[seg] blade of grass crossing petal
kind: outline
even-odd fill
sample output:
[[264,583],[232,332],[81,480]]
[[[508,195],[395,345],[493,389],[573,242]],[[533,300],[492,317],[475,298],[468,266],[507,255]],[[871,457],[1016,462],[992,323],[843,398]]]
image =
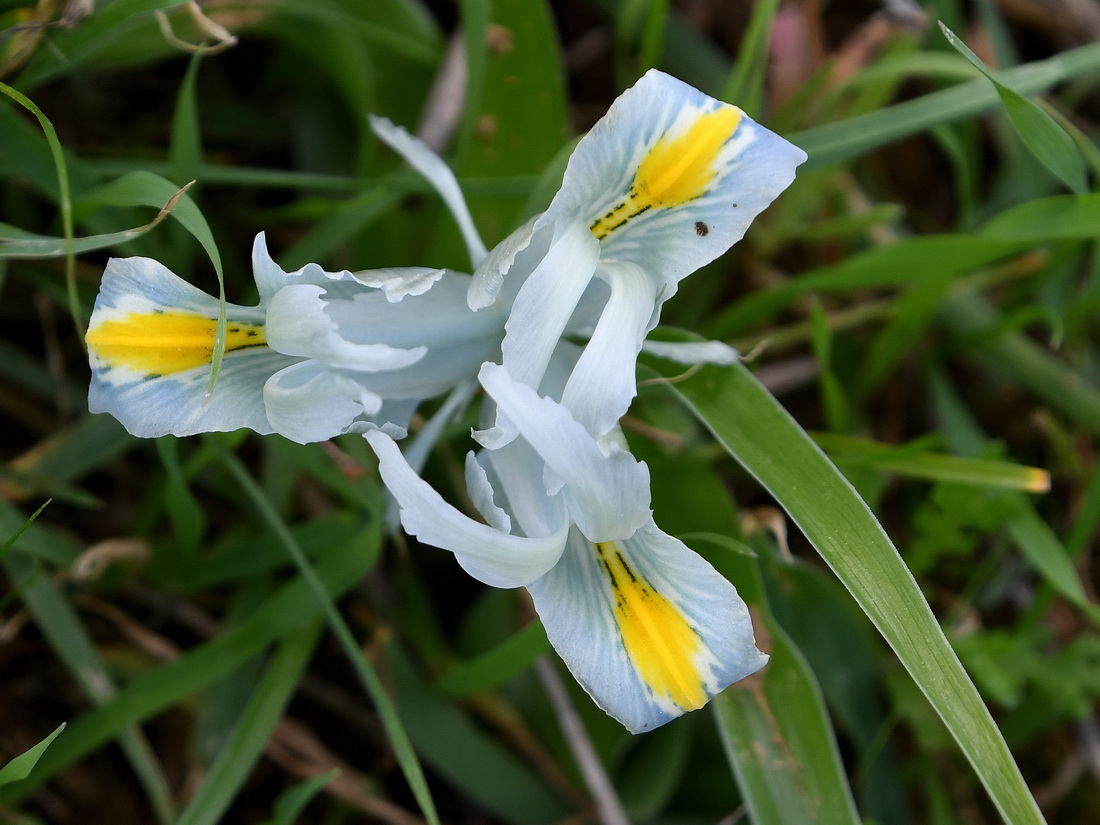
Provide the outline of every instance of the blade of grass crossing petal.
[[[131,726],[166,710],[196,692],[207,688],[263,651],[271,642],[292,632],[322,613],[322,609],[314,592],[304,580],[296,579],[281,587],[250,616],[211,640],[187,652],[177,659],[134,679],[114,696],[74,721],[44,755],[26,780],[0,789],[0,804],[13,806],[62,770],[104,745]],[[317,562],[316,574],[334,599],[355,585],[374,564],[380,551],[379,520],[364,524],[364,529],[347,541],[326,547]]]
[[299,680],[316,648],[324,622],[317,619],[292,632],[282,643],[268,665],[231,735],[208,772],[202,785],[174,825],[215,825],[234,800],[258,759],[298,685]]
[[365,657],[359,645],[294,537],[258,484],[240,461],[228,451],[223,451],[221,457],[225,466],[236,479],[263,519],[292,559],[296,567],[320,604],[330,628],[337,638],[367,693],[374,703],[406,779],[425,817],[431,825],[439,825],[438,815],[418,759],[394,705],[375,671]]
[[[117,695],[110,673],[69,602],[57,588],[51,578],[41,575],[37,566],[30,558],[15,554],[6,559],[5,564],[11,577],[22,590],[22,597],[37,624],[55,652],[92,703],[100,706]],[[148,742],[139,728],[132,726],[117,731],[118,743],[142,785],[159,822],[168,824],[174,817],[175,807],[167,779]]]
[[[173,203],[172,215],[190,232],[205,250],[215,270],[218,283],[219,309],[212,360],[212,369],[207,398],[212,393],[218,378],[226,344],[226,306],[223,269],[219,252],[208,224],[202,214],[189,198],[183,196]],[[155,206],[180,194],[174,184],[161,177],[148,172],[139,171],[130,173],[117,180],[105,185],[82,199],[81,203],[98,203],[131,206],[140,204]]]
[[83,323],[80,317],[79,300],[76,287],[75,254],[73,247],[74,231],[72,213],[72,200],[68,172],[62,147],[52,124],[42,111],[29,99],[8,85],[0,82],[0,91],[32,113],[38,121],[45,135],[55,166],[58,183],[59,200],[66,257],[65,279],[70,315],[81,339],[84,334]]
[[772,26],[779,4],[778,0],[762,0],[753,4],[747,28],[737,51],[734,67],[726,81],[719,98],[736,105],[753,118],[759,120],[762,115],[765,73],[769,64],[770,41]]
[[1057,177],[1074,192],[1081,194],[1087,191],[1087,181],[1083,159],[1073,139],[1037,104],[1003,83],[991,73],[974,52],[941,21],[940,27],[950,44],[965,57],[994,84],[1006,112],[1019,136],[1030,151]]
[[772,656],[767,667],[730,687],[714,699],[717,723],[728,760],[755,825],[786,825],[791,822],[827,825],[857,825],[860,821],[844,772],[834,734],[819,685],[801,652],[774,618],[768,604],[757,561],[744,546],[725,537],[708,533],[685,536],[694,549],[715,549],[724,552],[703,552],[704,556],[737,585],[740,594],[750,606],[761,647]]
[[28,775],[43,753],[56,738],[65,728],[66,724],[62,722],[51,734],[28,750],[12,759],[0,769],[0,786],[24,779]]
[[[779,502],[840,579],[894,650],[948,727],[1006,821],[1012,825],[1045,822],[996,724],[944,635],[908,568],[870,510],[802,429],[741,364],[723,368],[706,367],[686,379],[669,385],[729,451]],[[665,365],[668,376],[679,374],[679,367]]]

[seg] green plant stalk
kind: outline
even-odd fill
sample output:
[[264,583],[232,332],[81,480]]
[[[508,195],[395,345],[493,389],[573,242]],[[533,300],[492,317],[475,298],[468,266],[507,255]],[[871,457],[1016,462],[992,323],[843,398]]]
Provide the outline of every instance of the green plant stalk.
[[[848,160],[905,137],[925,131],[935,126],[991,111],[1000,105],[1001,99],[994,87],[983,77],[868,114],[798,132],[787,137],[808,153],[807,169]],[[1094,43],[1047,58],[1000,72],[997,78],[1002,84],[1024,95],[1040,94],[1059,83],[1086,73],[1100,71],[1100,43]]]
[[52,124],[42,111],[30,100],[12,87],[0,82],[0,91],[35,115],[44,132],[55,167],[58,181],[59,202],[65,246],[65,280],[70,314],[81,341],[85,335],[80,313],[76,281],[72,200],[69,178],[63,150],[56,132]]
[[386,730],[401,768],[420,807],[430,825],[441,825],[424,775],[412,744],[402,725],[396,709],[376,673],[364,655],[350,630],[297,542],[258,484],[240,461],[227,450],[221,449],[221,458],[226,467],[238,482],[293,561],[303,579],[313,592],[322,608],[330,628],[334,633],[372,701]]
[[[908,568],[866,504],[796,422],[741,364],[724,368],[706,367],[683,380],[668,385],[734,457],[773,495],[849,591],[892,648],[946,724],[1008,825],[1036,825],[1045,822],[1000,732],[975,687],[946,638]],[[666,378],[679,374],[681,367],[665,364]]]

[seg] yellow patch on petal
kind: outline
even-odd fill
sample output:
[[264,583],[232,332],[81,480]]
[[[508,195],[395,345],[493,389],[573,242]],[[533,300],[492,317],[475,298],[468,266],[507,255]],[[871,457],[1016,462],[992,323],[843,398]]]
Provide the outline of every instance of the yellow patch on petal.
[[[113,368],[123,368],[156,376],[180,372],[211,364],[218,320],[198,314],[166,311],[147,313],[129,312],[123,318],[106,320],[90,328],[85,338],[91,351]],[[231,322],[227,326],[226,353],[267,344],[264,326]]]
[[702,648],[702,640],[677,605],[654,589],[650,583],[630,567],[618,546],[613,541],[594,545],[611,583],[615,598],[615,617],[629,657],[645,682],[658,696],[665,697],[684,710],[693,710],[705,705],[708,697],[699,670],[695,663]]
[[700,115],[691,126],[672,139],[668,134],[661,137],[640,164],[626,199],[590,225],[592,233],[601,240],[636,217],[652,209],[671,208],[685,204],[705,194],[718,173],[716,165],[721,148],[734,135],[742,116],[741,111],[734,106],[724,106],[716,110]]

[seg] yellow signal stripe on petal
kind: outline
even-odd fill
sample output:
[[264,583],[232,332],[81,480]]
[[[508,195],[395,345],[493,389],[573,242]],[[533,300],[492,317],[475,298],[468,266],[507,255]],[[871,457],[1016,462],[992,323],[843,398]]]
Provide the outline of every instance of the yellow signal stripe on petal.
[[615,598],[615,618],[630,660],[648,686],[660,697],[666,698],[684,710],[693,710],[704,706],[708,699],[701,675],[695,663],[702,648],[702,640],[676,604],[655,590],[651,584],[631,568],[616,543],[608,542],[594,545],[611,583]]
[[[105,320],[89,329],[86,338],[89,348],[112,368],[124,368],[154,376],[166,375],[208,365],[212,362],[217,320],[202,315],[182,312],[161,312],[143,313],[129,312],[122,318]],[[265,328],[261,325],[230,323],[227,327],[226,353],[253,347],[266,345]]]
[[639,166],[626,199],[590,225],[592,232],[600,241],[636,217],[652,209],[677,207],[704,195],[718,174],[716,165],[721,149],[737,130],[743,113],[734,106],[724,106],[716,110],[700,115],[691,126],[674,138],[664,135],[648,153]]

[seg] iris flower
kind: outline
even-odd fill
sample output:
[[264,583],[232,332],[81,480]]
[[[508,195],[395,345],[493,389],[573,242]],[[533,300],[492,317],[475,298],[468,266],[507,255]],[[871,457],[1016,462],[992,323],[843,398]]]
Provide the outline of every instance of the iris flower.
[[[650,509],[648,469],[627,451],[618,423],[635,394],[635,361],[665,302],[683,278],[721,254],[742,237],[750,221],[790,183],[805,153],[729,107],[660,72],[650,72],[615,102],[606,116],[581,140],[569,161],[561,189],[545,212],[532,219],[486,255],[475,271],[468,295],[469,307],[481,311],[503,303],[508,307],[501,362],[483,364],[478,379],[493,403],[482,410],[486,428],[474,434],[484,449],[467,455],[465,484],[482,521],[469,518],[445,502],[409,465],[392,439],[380,431],[365,434],[379,458],[382,477],[399,505],[402,525],[422,542],[451,551],[469,574],[494,587],[527,587],[553,647],[598,705],[633,732],[647,731],[705,703],[724,687],[758,670],[768,659],[755,645],[749,612],[732,585],[697,554],[655,526]],[[736,354],[713,341],[702,345],[658,345],[652,348],[685,362],[727,361]],[[381,122],[375,129],[422,171],[429,170],[429,151],[404,134]],[[563,339],[580,331],[587,341],[581,350]]]
[[[136,436],[248,428],[306,442],[362,431],[379,457],[380,473],[399,506],[403,527],[423,542],[451,551],[470,574],[493,587],[527,587],[555,649],[596,702],[633,732],[647,730],[706,703],[714,694],[761,667],[768,658],[756,649],[748,610],[730,583],[680,541],[662,532],[651,518],[648,468],[629,454],[618,423],[636,393],[635,361],[643,347],[687,363],[728,362],[737,354],[718,342],[680,345],[645,341],[681,280],[738,242],[751,222],[791,181],[805,154],[732,107],[654,70],[621,96],[574,151],[552,204],[489,252],[478,235],[453,174],[427,146],[387,120],[372,118],[374,131],[436,187],[459,224],[473,263],[473,276],[425,268],[330,273],[313,264],[288,274],[272,262],[261,234],[252,259],[260,298],[258,307],[227,306],[228,334],[220,379],[208,399],[218,303],[148,258],[110,261],[87,335],[93,372],[89,407],[114,414]],[[478,383],[487,392],[478,439],[483,449],[467,456],[465,483],[482,521],[467,517],[445,502],[416,472],[424,446],[402,454],[396,443],[419,402],[453,389],[441,412],[453,413]]]

